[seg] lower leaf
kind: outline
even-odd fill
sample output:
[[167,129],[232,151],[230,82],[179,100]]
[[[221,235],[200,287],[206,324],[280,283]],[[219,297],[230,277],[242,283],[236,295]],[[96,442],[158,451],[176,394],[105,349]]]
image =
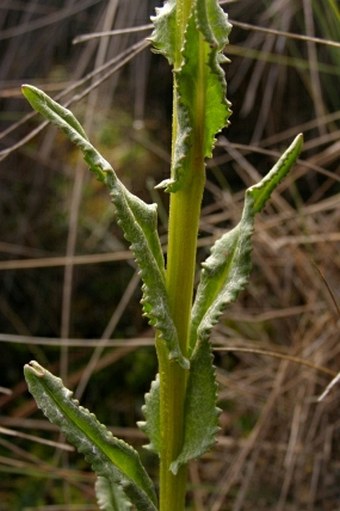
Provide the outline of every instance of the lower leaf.
[[58,425],[68,439],[85,457],[97,475],[103,477],[112,485],[118,485],[130,501],[140,511],[156,511],[156,496],[152,482],[145,470],[136,451],[129,445],[123,441],[114,437],[108,429],[98,421],[96,417],[72,398],[72,392],[65,387],[60,379],[50,373],[36,362],[32,361],[24,367],[24,372],[28,387],[36,401],[38,406],[52,423]]
[[95,486],[97,500],[100,510],[105,511],[129,511],[131,508],[131,503],[128,501],[124,492],[120,487],[116,485],[112,485],[109,480],[104,477],[98,477]]
[[184,440],[182,450],[177,459],[171,464],[170,469],[175,475],[178,471],[179,467],[191,460],[199,457],[207,451],[214,444],[218,427],[218,420],[219,410],[216,406],[217,398],[217,386],[210,343],[206,337],[198,343],[191,359],[191,363],[188,383],[186,395],[185,418],[184,425]]

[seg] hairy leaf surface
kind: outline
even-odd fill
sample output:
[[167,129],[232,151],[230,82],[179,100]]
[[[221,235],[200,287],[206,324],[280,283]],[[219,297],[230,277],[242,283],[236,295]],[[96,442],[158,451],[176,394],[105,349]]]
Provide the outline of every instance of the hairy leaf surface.
[[179,347],[176,328],[173,323],[169,309],[165,280],[164,260],[157,230],[157,204],[149,205],[128,191],[118,178],[111,166],[94,147],[87,138],[82,127],[70,111],[61,106],[40,90],[32,86],[26,85],[22,87],[23,93],[34,109],[35,109],[64,132],[69,139],[82,151],[85,160],[89,167],[96,175],[99,180],[105,182],[110,191],[111,198],[116,210],[117,220],[130,244],[136,260],[139,266],[143,283],[143,296],[142,301],[144,314],[149,318],[151,324],[157,329],[168,346],[170,358],[174,358],[184,367],[188,367],[188,362],[182,355]]
[[175,475],[181,465],[204,454],[214,443],[218,427],[218,422],[219,410],[216,406],[217,398],[217,387],[210,343],[206,337],[197,344],[190,362],[191,362],[189,377],[186,395],[186,401],[184,415],[184,439],[183,448],[177,459],[172,463],[170,469]]
[[213,47],[220,51],[222,51],[225,45],[228,44],[228,36],[233,26],[228,21],[228,16],[218,4],[215,0],[196,0],[196,9],[197,23],[207,42]]
[[143,413],[145,417],[145,421],[141,421],[137,424],[143,432],[148,436],[150,443],[145,447],[158,454],[160,453],[160,394],[159,375],[157,375],[156,379],[152,382],[150,390],[145,397],[145,403],[142,408]]
[[222,69],[221,64],[227,61],[222,52],[225,46],[229,42],[228,37],[232,27],[228,20],[228,16],[218,4],[215,0],[197,0],[196,5],[195,17],[198,29],[202,34],[207,48],[205,82],[205,107],[206,111],[205,120],[204,151],[204,155],[207,159],[212,156],[212,151],[216,141],[215,137],[228,123],[229,116],[231,115],[230,104],[226,97],[227,87],[224,70]]
[[114,437],[96,417],[72,398],[72,392],[65,387],[60,379],[50,373],[33,360],[30,364],[25,365],[24,372],[29,389],[39,406],[50,421],[58,426],[70,441],[85,457],[97,475],[105,478],[113,485],[118,484],[137,509],[147,511],[156,511],[156,497],[152,482],[145,470],[136,451],[129,445],[123,441]]
[[253,231],[255,215],[262,209],[274,189],[288,172],[300,153],[302,145],[302,135],[299,135],[268,174],[257,184],[251,187],[246,191],[244,208],[241,220],[237,226],[218,240],[211,249],[211,254],[204,263],[192,311],[190,342],[190,361],[191,365],[187,391],[184,430],[184,441],[182,450],[178,458],[171,465],[172,472],[176,473],[180,465],[203,454],[214,442],[217,429],[218,410],[216,406],[217,398],[215,375],[210,348],[209,337],[212,329],[227,305],[236,299],[241,290],[246,286],[251,269],[251,239]]
[[209,337],[211,330],[228,304],[235,300],[240,292],[246,286],[251,269],[251,238],[253,231],[255,215],[262,209],[274,189],[288,172],[296,160],[302,148],[303,135],[298,135],[291,145],[272,169],[259,183],[246,190],[244,207],[241,219],[238,225],[219,239],[211,249],[211,254],[203,264],[200,280],[192,312],[192,316],[190,340],[190,350],[194,349],[195,343],[201,339]]
[[[176,474],[181,465],[204,454],[214,443],[218,427],[219,410],[216,406],[217,398],[217,387],[210,343],[206,337],[198,342],[190,360],[190,368],[184,410],[184,435],[183,448],[179,456],[170,466],[171,471]],[[151,443],[145,447],[159,454],[160,452],[160,400],[159,377],[155,380],[152,384],[143,407],[143,411],[146,421],[138,424],[142,431],[146,433]]]
[[120,486],[116,485],[112,485],[109,480],[104,477],[98,477],[96,481],[95,487],[97,500],[98,504],[100,510],[105,511],[127,511],[131,510],[131,502],[127,498],[124,492]]
[[163,7],[156,7],[156,15],[151,18],[154,25],[154,30],[150,38],[154,51],[161,54],[166,57],[170,65],[174,65],[176,42],[176,0],[169,0],[164,3]]
[[[226,83],[221,63],[226,61],[222,53],[224,46],[228,41],[228,35],[232,27],[228,22],[226,13],[214,2],[210,0],[195,0],[192,5],[192,10],[187,22],[183,46],[180,50],[181,56],[180,63],[174,66],[174,85],[177,98],[177,107],[175,114],[176,136],[173,151],[171,178],[160,183],[159,187],[165,187],[167,191],[174,192],[182,187],[186,174],[186,169],[196,157],[203,158],[210,157],[215,143],[215,136],[221,129],[227,125],[230,114],[230,105],[226,98]],[[175,2],[169,0],[154,18],[155,30],[151,40],[156,50],[164,54],[173,65],[175,58],[174,49],[175,34],[178,29],[176,21],[176,7]]]

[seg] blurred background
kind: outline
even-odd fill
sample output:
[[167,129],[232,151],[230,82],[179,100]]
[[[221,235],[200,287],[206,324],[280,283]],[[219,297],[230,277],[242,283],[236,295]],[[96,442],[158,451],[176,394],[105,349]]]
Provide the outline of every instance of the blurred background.
[[[166,252],[167,195],[153,187],[168,175],[171,122],[171,72],[165,59],[152,53],[146,39],[150,32],[150,17],[161,3],[153,0],[2,0],[0,7],[0,385],[0,511],[91,511],[97,509],[89,467],[37,410],[23,379],[22,366],[33,358],[64,379],[76,396],[119,436],[139,448],[147,441],[137,427],[144,396],[157,369],[151,329],[141,315],[139,278],[126,243],[117,226],[106,189],[86,170],[77,150],[55,129],[44,126],[19,93],[22,82],[36,85],[72,109],[84,125],[89,136],[128,187],[145,200],[159,204],[159,231]],[[199,240],[199,261],[205,259],[214,240],[239,221],[245,189],[266,173],[297,133],[304,132],[305,144],[299,161],[255,223],[252,280],[237,303],[228,309],[212,335],[222,411],[217,447],[190,466],[190,491],[187,508],[197,511],[332,511],[340,509],[340,450],[339,383],[318,403],[318,398],[339,371],[340,225],[339,199],[340,113],[340,10],[336,0],[237,0],[220,2],[234,24],[225,52],[232,62],[225,67],[232,110],[231,126],[220,134],[213,159],[207,163],[207,178]],[[151,473],[157,475],[157,460],[147,451],[140,452]],[[94,37],[109,30],[115,34]]]

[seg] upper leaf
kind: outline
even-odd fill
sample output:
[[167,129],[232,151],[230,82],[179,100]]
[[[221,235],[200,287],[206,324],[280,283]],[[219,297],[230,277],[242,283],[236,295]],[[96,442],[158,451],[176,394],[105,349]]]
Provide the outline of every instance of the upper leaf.
[[196,13],[198,25],[206,40],[210,45],[218,50],[222,50],[229,41],[228,37],[231,30],[232,26],[228,20],[228,16],[218,4],[215,0],[196,0]]
[[150,37],[150,40],[156,53],[160,53],[165,56],[171,65],[173,65],[175,58],[176,36],[176,0],[167,0],[161,8],[156,7],[156,16],[150,17],[154,25],[154,30]]
[[[179,49],[181,57],[174,68],[174,83],[177,106],[174,112],[175,139],[173,146],[171,177],[158,185],[169,191],[174,192],[181,188],[184,183],[187,169],[193,159],[203,159],[211,156],[215,141],[215,135],[227,125],[230,114],[230,104],[226,98],[226,82],[221,63],[226,60],[222,53],[223,47],[228,41],[228,37],[231,27],[227,20],[227,16],[220,7],[210,0],[195,0],[192,5],[183,36],[183,46]],[[154,19],[155,29],[152,39],[155,48],[166,56],[173,65],[175,58],[174,48],[180,39],[178,35],[179,28],[176,22],[176,3],[171,1],[165,3],[164,7],[158,11],[158,16]]]
[[98,179],[106,183],[109,189],[116,211],[118,223],[122,227],[125,237],[129,242],[140,269],[143,282],[143,309],[152,324],[160,333],[167,345],[170,358],[174,358],[184,367],[188,368],[188,362],[183,356],[180,350],[176,330],[169,310],[165,279],[165,272],[163,255],[157,229],[157,204],[149,205],[128,191],[118,178],[111,166],[94,147],[89,141],[78,121],[70,111],[61,106],[40,90],[32,86],[26,85],[22,87],[23,93],[33,107],[46,118],[62,130],[73,143],[79,147],[89,168],[97,175]]
[[152,482],[145,470],[136,451],[129,445],[121,440],[114,437],[96,417],[72,398],[72,392],[63,386],[61,379],[54,376],[36,362],[32,361],[24,367],[25,376],[29,389],[36,401],[38,406],[52,423],[58,425],[70,442],[83,454],[98,476],[102,476],[113,485],[118,484],[133,504],[141,511],[156,511],[156,496]]
[[251,187],[246,191],[244,207],[241,219],[238,225],[229,232],[223,235],[212,247],[210,255],[202,265],[202,271],[192,311],[190,339],[190,352],[194,349],[196,343],[201,339],[208,338],[213,327],[228,304],[235,300],[240,292],[246,286],[251,269],[251,238],[253,231],[254,217],[264,206],[273,190],[288,172],[300,153],[303,139],[302,135],[298,135],[291,145],[272,169],[259,183]]
[[[197,28],[203,34],[206,41],[213,47],[219,51],[222,51],[224,47],[228,42],[228,36],[231,30],[232,26],[228,21],[228,16],[218,4],[215,0],[193,0],[193,6],[197,23]],[[163,54],[168,60],[171,65],[174,65],[176,44],[178,40],[178,26],[176,22],[176,14],[177,4],[176,0],[167,0],[161,8],[156,7],[156,15],[151,18],[154,25],[154,30],[149,39],[153,45],[154,51]]]
[[229,42],[228,38],[232,27],[228,20],[228,16],[218,4],[215,0],[196,0],[196,7],[195,16],[198,29],[203,35],[203,37],[209,47],[207,62],[208,71],[206,74],[206,128],[204,150],[204,156],[208,158],[212,157],[212,152],[215,142],[215,135],[223,129],[228,123],[229,116],[231,115],[230,104],[226,98],[227,88],[224,71],[221,67],[221,63],[228,61],[222,53],[224,48]]

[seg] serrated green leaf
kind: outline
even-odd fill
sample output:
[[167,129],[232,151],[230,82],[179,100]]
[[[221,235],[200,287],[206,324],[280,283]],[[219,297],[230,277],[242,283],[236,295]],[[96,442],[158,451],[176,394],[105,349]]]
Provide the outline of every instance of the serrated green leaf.
[[228,16],[218,4],[215,0],[196,0],[196,10],[197,24],[205,39],[210,45],[220,51],[222,51],[225,46],[229,42],[228,37],[231,30],[232,26],[228,20]]
[[111,197],[117,211],[117,220],[126,238],[131,244],[131,248],[141,271],[141,275],[143,282],[143,295],[142,302],[144,314],[149,318],[149,323],[158,330],[162,339],[166,342],[169,352],[169,358],[177,360],[182,367],[188,368],[189,364],[182,354],[179,347],[177,332],[170,313],[166,288],[163,257],[160,247],[157,231],[157,222],[156,205],[148,205],[132,194],[119,182],[115,182],[116,178],[110,175],[107,179]]
[[[179,456],[169,467],[175,475],[181,465],[204,454],[214,443],[218,427],[218,420],[219,410],[216,406],[217,400],[217,387],[210,344],[207,339],[203,339],[196,347],[190,361],[190,367],[184,411],[184,436],[183,447]],[[137,424],[147,435],[151,443],[145,447],[159,454],[160,452],[160,400],[159,375],[152,384],[150,391],[146,396],[146,400],[143,410],[146,421]]]
[[186,397],[184,428],[184,439],[182,451],[176,460],[171,465],[172,472],[176,474],[180,466],[195,458],[200,456],[210,448],[214,442],[218,427],[217,390],[209,340],[210,332],[227,305],[236,299],[241,290],[246,286],[251,269],[251,237],[253,232],[255,215],[264,207],[272,192],[288,172],[300,153],[302,145],[302,136],[299,135],[268,174],[257,184],[251,187],[246,191],[244,208],[241,220],[235,228],[220,238],[213,246],[209,258],[202,264],[203,268],[192,311],[189,354],[191,363]]
[[287,173],[296,160],[302,147],[303,137],[299,134],[270,172],[257,184],[247,189],[245,196],[245,203],[241,219],[238,225],[219,239],[211,249],[211,254],[202,265],[202,271],[192,311],[190,339],[190,352],[194,349],[195,344],[201,339],[208,338],[213,327],[217,322],[227,305],[234,301],[246,285],[251,269],[251,238],[253,230],[255,216],[264,206],[274,189]]
[[254,214],[260,212],[273,191],[287,174],[296,161],[302,149],[303,143],[303,134],[298,134],[287,150],[283,154],[268,174],[262,179],[260,183],[254,185],[245,192],[252,196],[253,202],[253,206],[252,206]]
[[224,48],[229,42],[228,38],[232,27],[228,20],[228,16],[218,4],[215,0],[197,0],[195,13],[198,30],[203,34],[204,39],[209,47],[207,63],[208,70],[206,74],[206,107],[204,151],[204,155],[207,159],[212,156],[212,151],[216,141],[215,136],[219,132],[228,124],[228,120],[231,114],[230,104],[226,98],[227,87],[224,70],[221,68],[221,64],[227,60],[224,56],[222,52]]
[[[198,150],[203,159],[211,157],[216,135],[226,126],[231,113],[230,104],[226,98],[226,82],[221,62],[225,60],[221,52],[228,39],[231,26],[227,21],[227,16],[219,6],[215,7],[209,2],[202,2],[198,0],[194,3],[186,28],[183,47],[181,51],[182,57],[182,62],[180,66],[174,69],[174,81],[177,98],[176,124],[177,128],[172,163],[171,178],[160,183],[159,187],[164,187],[167,191],[174,192],[181,188],[184,182],[186,173],[186,167],[195,156]],[[177,29],[176,25],[172,22],[166,26],[169,32]],[[174,15],[171,10],[171,20]]]
[[141,511],[156,511],[156,497],[152,482],[145,470],[136,451],[129,445],[123,441],[114,437],[96,417],[72,398],[72,392],[65,387],[60,379],[50,373],[36,362],[25,365],[24,372],[28,387],[38,405],[50,421],[58,426],[68,439],[85,457],[97,475],[105,478],[113,485],[118,484],[137,509]]
[[131,504],[124,493],[124,491],[117,485],[112,485],[109,480],[104,477],[98,477],[95,484],[96,496],[98,504],[100,510],[105,511],[129,511],[131,508]]
[[130,244],[136,260],[139,266],[143,283],[143,310],[150,322],[160,333],[161,337],[167,345],[170,358],[175,359],[184,367],[188,368],[188,362],[180,351],[176,329],[172,320],[169,308],[165,280],[164,260],[157,230],[157,204],[149,205],[128,191],[118,178],[111,166],[94,147],[87,138],[80,124],[71,112],[58,104],[42,91],[32,86],[26,85],[22,87],[23,93],[33,107],[47,119],[61,129],[72,142],[82,151],[85,160],[89,167],[96,175],[99,180],[105,182],[110,191],[111,198],[116,210],[117,220]]
[[145,397],[145,403],[142,408],[145,419],[145,421],[141,421],[137,424],[143,432],[148,436],[150,443],[144,447],[158,454],[160,453],[160,392],[159,375],[157,375],[155,380],[152,382],[150,390]]
[[22,93],[34,109],[49,121],[56,125],[60,129],[61,129],[72,142],[79,147],[83,154],[86,162],[90,168],[96,175],[99,181],[105,182],[107,173],[112,172],[112,167],[92,145],[89,141],[82,127],[71,111],[60,105],[39,89],[30,85],[22,85]]
[[[45,93],[36,87],[28,85],[22,85],[22,93],[31,105],[33,109],[40,113],[46,118],[50,120],[50,112],[51,108],[50,103],[50,98],[46,97]],[[71,111],[55,102],[54,103],[54,109],[56,117],[60,119],[60,124],[57,126],[64,131],[68,129],[67,127],[70,126],[82,137],[86,139],[88,138],[83,128]]]
[[167,0],[161,8],[156,7],[156,16],[150,17],[154,25],[154,30],[150,37],[150,42],[152,43],[154,51],[161,54],[166,57],[170,65],[173,65],[175,56],[176,40],[176,0]]
[[217,400],[217,387],[210,343],[206,337],[197,344],[190,362],[191,362],[189,377],[186,395],[186,402],[184,414],[184,438],[183,447],[180,454],[176,460],[171,464],[170,469],[175,475],[178,471],[179,467],[191,460],[197,458],[206,452],[215,443],[216,435],[218,428],[218,420],[219,410],[216,406]]
[[202,265],[201,275],[192,312],[192,316],[190,340],[190,350],[193,350],[198,339],[209,337],[210,333],[226,306],[235,300],[240,292],[246,285],[251,268],[251,237],[253,230],[252,218],[249,214],[249,207],[245,207],[240,223],[231,231],[220,238],[211,249],[211,254]]

